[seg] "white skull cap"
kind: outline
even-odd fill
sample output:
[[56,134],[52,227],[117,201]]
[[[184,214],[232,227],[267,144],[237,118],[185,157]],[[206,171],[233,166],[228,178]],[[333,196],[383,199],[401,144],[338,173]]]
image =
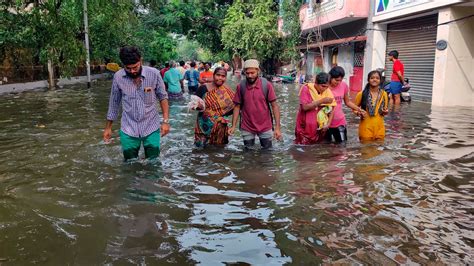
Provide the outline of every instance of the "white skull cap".
[[243,67],[244,69],[251,68],[257,68],[258,70],[259,66],[259,61],[254,59],[249,59],[244,62],[244,67]]

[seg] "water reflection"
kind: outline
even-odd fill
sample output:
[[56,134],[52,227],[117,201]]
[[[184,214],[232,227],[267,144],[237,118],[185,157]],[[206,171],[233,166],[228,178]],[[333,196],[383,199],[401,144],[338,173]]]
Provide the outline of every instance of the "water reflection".
[[297,103],[297,88],[290,86],[277,86],[282,115],[283,142],[276,144],[272,152],[252,151],[245,152],[238,132],[225,148],[197,149],[193,147],[193,127],[196,114],[187,112],[184,102],[171,105],[171,134],[162,140],[163,151],[160,163],[141,160],[123,164],[118,139],[111,145],[104,145],[101,141],[110,84],[105,82],[90,90],[76,86],[54,91],[38,91],[0,97],[0,153],[5,159],[0,161],[0,261],[9,264],[163,264],[221,264],[244,263],[262,265],[338,263],[345,264],[428,264],[436,262],[447,264],[468,264],[473,262],[473,207],[474,134],[473,109],[453,108],[431,108],[425,104],[414,102],[390,113],[386,118],[387,137],[384,143],[359,144],[357,133],[358,119],[347,112],[349,142],[345,146],[325,145],[310,147],[292,145]]

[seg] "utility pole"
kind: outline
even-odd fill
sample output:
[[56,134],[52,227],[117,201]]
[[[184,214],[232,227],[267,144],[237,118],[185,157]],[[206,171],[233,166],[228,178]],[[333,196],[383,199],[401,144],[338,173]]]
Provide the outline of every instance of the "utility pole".
[[90,57],[89,38],[88,18],[87,5],[87,0],[83,0],[83,4],[84,24],[85,38],[86,56],[86,60],[87,80],[87,87],[90,88],[91,86],[91,81],[90,62]]

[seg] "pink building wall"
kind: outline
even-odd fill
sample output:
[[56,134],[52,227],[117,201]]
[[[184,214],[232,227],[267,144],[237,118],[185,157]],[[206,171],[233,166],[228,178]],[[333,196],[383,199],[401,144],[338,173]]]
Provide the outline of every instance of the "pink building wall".
[[[330,9],[328,10],[323,9],[323,14],[320,19],[322,28],[326,24],[331,23],[331,25],[335,25],[345,23],[354,20],[362,18],[367,18],[369,14],[369,5],[370,0],[340,0],[338,1],[334,1]],[[308,8],[309,8],[307,3],[301,7],[299,12],[300,16],[301,26],[303,31],[318,26],[318,21],[315,12],[311,15],[307,13]],[[327,3],[325,7],[330,7]],[[324,2],[322,5],[325,6]]]

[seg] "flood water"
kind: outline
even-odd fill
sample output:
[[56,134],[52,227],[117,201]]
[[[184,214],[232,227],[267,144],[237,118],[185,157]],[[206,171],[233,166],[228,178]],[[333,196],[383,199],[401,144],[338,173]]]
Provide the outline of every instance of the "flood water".
[[395,265],[400,264],[474,264],[474,124],[472,108],[432,108],[429,104],[414,102],[394,111],[386,117],[387,137],[383,144],[360,144],[357,137],[358,120],[347,111],[349,142],[346,146],[325,145],[305,147],[292,145],[298,97],[296,87],[275,85],[281,107],[284,142],[276,143],[273,152],[244,151],[239,132],[227,147],[199,149],[193,147],[193,129],[196,113],[188,113],[185,103],[171,104],[171,133],[162,140],[161,163],[142,161],[124,163],[117,137],[118,123],[114,124],[114,143],[105,146],[101,139],[108,102],[110,82],[102,81],[89,90],[82,85],[72,86],[52,91],[36,91],[0,97],[0,265],[42,264],[55,265],[145,265],[188,264],[221,265],[225,264],[280,265],[284,264],[313,265],[326,263]]

